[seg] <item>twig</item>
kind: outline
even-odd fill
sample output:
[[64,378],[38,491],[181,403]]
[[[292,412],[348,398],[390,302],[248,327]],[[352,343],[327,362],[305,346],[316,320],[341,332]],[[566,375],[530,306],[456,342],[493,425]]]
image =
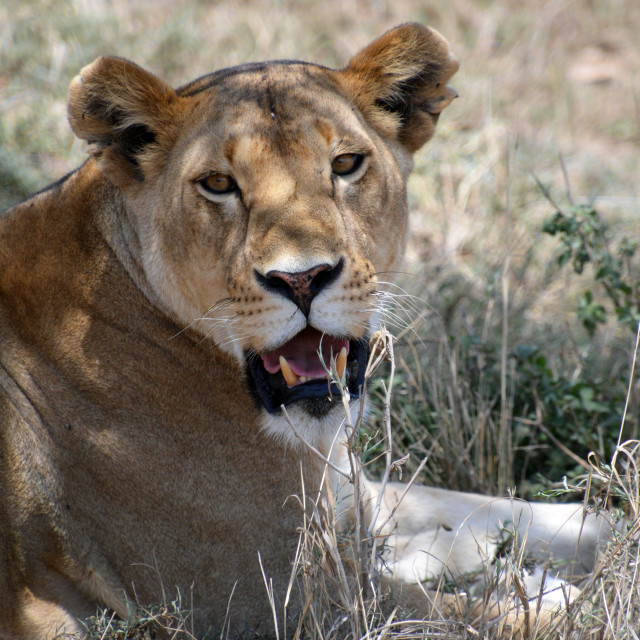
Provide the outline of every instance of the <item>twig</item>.
[[630,374],[629,381],[624,409],[617,442],[617,448],[619,448],[621,443],[623,429],[627,414],[633,387],[634,372],[635,372],[637,356],[640,344],[640,321],[638,325],[635,345]]
[[521,418],[516,418],[517,422],[534,426],[542,431],[564,454],[568,456],[587,471],[591,469],[591,465],[585,460],[573,452],[557,438],[553,434],[550,430],[543,425],[540,421]]
[[376,538],[393,517],[398,507],[417,478],[427,462],[426,456],[422,461],[405,487],[405,488],[394,506],[391,511],[388,517],[378,529],[376,533]]
[[[383,385],[385,391],[384,418],[385,433],[387,441],[387,449],[385,455],[385,468],[372,518],[369,525],[370,531],[374,530],[381,508],[383,496],[388,482],[393,464],[392,459],[392,453],[393,443],[391,425],[390,409],[393,384],[393,380],[395,372],[395,361],[393,349],[393,343],[390,334],[383,330],[379,341],[383,343],[384,350],[388,353],[390,361],[390,365],[389,386]],[[375,552],[375,542],[372,552]]]
[[271,578],[267,579],[264,569],[260,552],[258,550],[258,558],[261,571],[263,579],[267,592],[268,598],[272,612],[274,625],[275,630],[276,640],[279,640],[279,628],[273,588],[273,582]]

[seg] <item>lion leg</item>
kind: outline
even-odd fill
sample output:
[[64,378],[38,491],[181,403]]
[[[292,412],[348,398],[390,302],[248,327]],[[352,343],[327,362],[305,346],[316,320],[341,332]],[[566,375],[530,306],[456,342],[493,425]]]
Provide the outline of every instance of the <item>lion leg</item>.
[[[452,617],[499,636],[508,632],[513,638],[528,637],[533,630],[538,633],[552,622],[560,611],[580,594],[580,590],[565,581],[581,577],[593,568],[599,543],[609,535],[610,527],[604,518],[584,514],[581,504],[549,504],[497,498],[414,485],[399,504],[398,499],[406,487],[398,483],[389,483],[383,497],[380,524],[392,516],[382,534],[386,535],[385,564],[390,573],[387,581],[400,604],[429,619],[446,619]],[[471,597],[428,591],[423,585],[441,577],[458,581],[480,597]],[[495,576],[494,560],[502,554],[505,535],[515,551],[510,554],[518,560],[516,571]],[[522,570],[520,563],[526,557],[546,567],[552,562],[558,565],[548,572],[539,566],[532,570]],[[375,504],[379,496],[380,484],[367,482],[368,504]],[[482,589],[490,584],[494,593]]]
[[[578,576],[593,569],[599,542],[609,534],[609,527],[605,520],[594,515],[584,515],[581,504],[556,504],[536,503],[416,486],[411,488],[400,504],[396,503],[405,486],[400,483],[390,483],[385,492],[383,503],[387,515],[396,509],[384,532],[389,533],[390,561],[395,577],[410,581],[421,581],[438,576],[444,571],[453,577],[482,570],[487,563],[493,561],[506,541],[542,563],[551,560],[561,565],[561,571],[563,576]],[[375,498],[380,486],[372,482],[368,488]]]
[[16,626],[15,633],[10,635],[21,640],[52,640],[61,636],[70,635],[75,635],[79,638],[84,637],[85,630],[74,615],[70,614],[66,608],[57,603],[35,596],[29,589],[25,588],[16,601],[15,618]]
[[80,623],[96,613],[98,602],[115,611],[122,619],[128,619],[129,612],[126,602],[115,589],[108,589],[102,577],[89,569],[81,573],[76,571],[65,572],[40,563],[26,571],[8,570],[0,578],[0,639],[5,640],[52,640],[56,638],[85,638],[87,629]]
[[422,619],[435,620],[466,620],[471,612],[468,598],[464,595],[460,594],[445,593],[428,589],[417,583],[409,583],[384,574],[381,578],[382,592],[389,595],[391,602],[399,604],[405,611]]
[[554,622],[559,611],[558,607],[553,608],[542,606],[538,608],[536,604],[515,600],[508,601],[506,605],[494,600],[485,601],[480,598],[472,598],[460,593],[446,593],[425,588],[422,584],[409,583],[387,576],[382,576],[382,591],[390,596],[389,600],[394,605],[400,605],[404,614],[427,621],[438,622],[461,622],[494,638],[511,638],[515,640],[523,640],[530,637],[533,630],[537,634],[543,631]]

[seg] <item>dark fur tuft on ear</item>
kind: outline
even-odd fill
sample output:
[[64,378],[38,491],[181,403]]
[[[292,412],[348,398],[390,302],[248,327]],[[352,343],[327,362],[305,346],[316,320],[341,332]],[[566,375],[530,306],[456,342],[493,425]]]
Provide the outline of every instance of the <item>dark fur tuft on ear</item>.
[[124,59],[115,57],[101,57],[83,69],[70,85],[68,108],[69,120],[75,135],[90,142],[90,151],[97,159],[102,172],[118,185],[131,178],[139,182],[145,177],[138,163],[139,154],[157,141],[164,124],[171,121],[172,108],[178,98],[174,91],[162,81],[140,67]]
[[446,84],[460,67],[450,52],[448,43],[437,31],[419,24],[412,23],[400,26],[386,33],[355,56],[344,70],[337,72],[338,79],[349,96],[376,129],[386,137],[395,138],[410,152],[415,152],[432,137],[440,112],[459,94]]

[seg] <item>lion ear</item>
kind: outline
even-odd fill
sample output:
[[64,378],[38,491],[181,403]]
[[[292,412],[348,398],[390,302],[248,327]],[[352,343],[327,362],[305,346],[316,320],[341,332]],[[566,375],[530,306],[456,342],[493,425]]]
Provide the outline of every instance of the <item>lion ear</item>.
[[132,62],[116,57],[101,57],[82,69],[72,82],[69,90],[68,113],[71,126],[76,135],[90,143],[90,153],[95,156],[102,171],[112,182],[121,186],[132,179],[141,183],[145,176],[140,162],[141,154],[151,145],[157,145],[160,131],[165,131],[175,110],[174,105],[179,99],[173,89],[153,75]]
[[459,94],[446,84],[458,69],[459,65],[452,55],[447,41],[434,29],[415,23],[400,26],[389,31],[369,45],[355,56],[344,70],[338,72],[339,81],[363,114],[383,136],[397,139],[412,154],[432,137],[440,113]]

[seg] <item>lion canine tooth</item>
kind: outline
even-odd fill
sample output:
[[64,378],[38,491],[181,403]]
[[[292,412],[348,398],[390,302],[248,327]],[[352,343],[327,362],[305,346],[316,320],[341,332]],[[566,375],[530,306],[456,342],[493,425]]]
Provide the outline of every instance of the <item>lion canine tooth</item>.
[[342,379],[345,372],[347,361],[347,352],[345,347],[342,348],[338,355],[336,359],[336,365],[335,363],[337,378]]
[[280,355],[279,360],[280,365],[283,376],[287,384],[291,387],[295,386],[299,383],[299,379],[293,371],[284,356]]

